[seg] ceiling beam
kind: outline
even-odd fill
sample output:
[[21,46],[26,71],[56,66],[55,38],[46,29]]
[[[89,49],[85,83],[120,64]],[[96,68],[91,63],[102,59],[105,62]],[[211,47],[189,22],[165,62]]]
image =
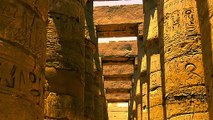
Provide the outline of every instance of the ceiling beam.
[[107,61],[119,62],[132,61],[136,58],[134,57],[138,57],[136,55],[133,55],[129,56],[106,56],[102,57],[102,62],[109,62]]
[[117,77],[111,76],[113,77],[108,76],[104,76],[104,81],[113,81],[117,82],[122,81],[131,81],[132,80],[132,76],[130,76],[124,77],[126,76]]
[[132,77],[133,75],[133,73],[121,73],[123,74],[118,73],[114,73],[112,74],[103,74],[104,77]]
[[99,38],[114,37],[123,37],[138,36],[138,24],[140,23],[128,23],[124,24],[110,24],[100,25],[96,25],[96,31],[97,35]]
[[102,64],[107,65],[121,65],[128,64],[128,65],[132,64],[133,66],[134,62],[135,61],[128,60],[130,61],[103,61]]
[[104,81],[105,90],[106,89],[131,89],[132,88],[132,84],[131,80],[127,81]]
[[119,93],[120,94],[121,93],[125,93],[130,94],[131,87],[130,89],[126,88],[120,88],[118,89],[106,89],[106,94]]
[[106,94],[106,98],[108,102],[128,102],[130,98],[130,94],[128,93],[115,93],[111,94]]

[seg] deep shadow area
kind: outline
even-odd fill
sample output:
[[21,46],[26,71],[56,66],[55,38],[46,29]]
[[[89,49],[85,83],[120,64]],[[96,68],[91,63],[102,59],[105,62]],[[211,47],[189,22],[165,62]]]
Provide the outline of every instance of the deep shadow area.
[[165,95],[166,97],[166,93],[165,89],[166,91],[165,80],[165,67],[164,62],[165,64],[164,60],[165,62],[164,57],[164,52],[165,54],[164,49],[164,0],[160,0],[158,3],[158,7],[157,9],[158,15],[157,13],[158,17],[158,28],[159,44],[160,56],[160,60],[161,76],[162,92],[162,100],[163,112],[163,116],[164,120],[168,119],[167,118],[166,100]]
[[212,6],[209,6],[208,4],[208,0],[197,0],[197,4],[198,14],[201,36],[202,54],[205,78],[204,77],[206,86],[205,84],[207,90],[208,100],[208,107],[209,105],[208,112],[209,110],[210,120],[212,120],[213,118],[213,112],[212,114],[213,107],[212,103],[213,99],[212,97],[213,93],[212,94],[213,83],[212,79],[213,75],[212,73],[213,68],[212,59],[212,44],[211,35],[212,37],[211,28],[212,30],[210,20],[211,16],[212,17],[209,12],[209,11]]

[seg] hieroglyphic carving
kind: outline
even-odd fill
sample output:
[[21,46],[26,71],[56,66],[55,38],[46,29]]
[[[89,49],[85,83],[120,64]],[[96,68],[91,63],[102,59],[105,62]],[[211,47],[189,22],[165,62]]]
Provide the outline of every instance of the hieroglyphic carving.
[[[201,53],[201,45],[196,43],[198,43],[200,39],[200,37],[198,19],[197,13],[195,1],[189,0],[178,0],[176,1],[180,1],[174,5],[172,5],[164,10],[164,26],[163,30],[164,34],[164,40],[165,60],[168,61],[178,56],[181,56],[185,54],[190,54],[192,55]],[[168,0],[165,4],[165,6],[168,6],[168,4],[172,3],[176,0]]]
[[187,63],[185,66],[185,71],[186,71],[188,75],[188,79],[192,80],[197,79],[201,79],[202,80],[203,79],[201,74],[200,76],[198,73],[196,73],[195,69],[196,71],[197,67],[195,64],[191,63]]
[[192,36],[197,35],[196,26],[195,28],[195,23],[194,14],[195,14],[193,9],[191,8],[187,8],[189,9],[184,9],[183,13],[184,12],[185,23],[184,27],[185,25],[185,31],[188,39],[192,39],[194,38],[190,36]]
[[175,39],[180,38],[187,40],[191,39],[191,35],[192,36],[197,34],[196,25],[195,27],[194,13],[195,15],[193,8],[185,8],[187,9],[177,10],[171,13],[167,13],[165,16],[164,27],[165,34],[164,38],[170,42],[173,42]]
[[24,85],[26,82],[24,76],[23,70],[20,71],[19,84],[19,89],[21,89],[21,85]]
[[35,102],[36,103],[41,103],[40,98],[43,91],[42,91],[43,89],[41,85],[41,75],[39,74],[39,70],[37,70],[33,72],[29,69],[34,69],[33,67],[31,68],[29,66],[23,67],[22,65],[16,64],[7,60],[0,58],[0,71],[3,71],[1,72],[0,73],[0,86],[5,87],[14,91],[17,91],[17,94],[19,94],[19,92],[23,92],[25,95],[26,99],[28,99]]
[[18,66],[14,65],[13,66],[10,73],[11,78],[8,79],[10,80],[6,80],[7,84],[6,86],[9,87],[14,88],[15,80],[15,74],[17,67]]
[[[30,52],[35,55],[42,61],[44,62],[44,58],[45,42],[45,37],[46,39],[45,32],[45,27],[46,23],[37,15],[36,11],[33,11],[27,7],[23,7],[23,6],[18,4],[14,5],[13,5],[9,2],[4,2],[4,5],[0,5],[0,13],[1,19],[0,24],[1,28],[0,35],[0,39],[4,41],[13,42],[13,44],[17,44],[26,49],[26,51]],[[20,18],[24,18],[21,21]]]
[[193,40],[198,37],[197,36],[199,33],[197,20],[195,18],[197,17],[196,10],[196,2],[193,0],[166,0],[164,3],[164,12],[165,10],[164,17],[164,37],[166,41],[167,42],[172,44],[175,40],[177,43],[177,39],[178,41],[189,40]]

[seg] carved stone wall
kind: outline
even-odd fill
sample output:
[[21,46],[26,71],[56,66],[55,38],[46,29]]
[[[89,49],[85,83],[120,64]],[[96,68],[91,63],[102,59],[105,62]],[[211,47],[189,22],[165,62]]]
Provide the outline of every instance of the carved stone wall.
[[84,11],[84,0],[78,0],[80,1],[72,0],[49,0],[49,14],[47,32],[47,47],[46,58],[47,56],[46,65],[46,75],[48,90],[46,94],[45,105],[45,119],[59,119],[78,120],[82,120],[84,115],[84,97],[85,75],[85,43],[84,28],[85,24]]
[[25,120],[23,119],[32,120],[43,120],[43,96],[44,91],[43,87],[44,83],[44,75],[45,53],[46,27],[47,11],[47,0],[32,0],[28,1],[20,0],[1,0],[0,3],[0,68],[0,102],[1,100],[0,109],[1,112],[0,117],[3,120],[18,120],[16,119]]

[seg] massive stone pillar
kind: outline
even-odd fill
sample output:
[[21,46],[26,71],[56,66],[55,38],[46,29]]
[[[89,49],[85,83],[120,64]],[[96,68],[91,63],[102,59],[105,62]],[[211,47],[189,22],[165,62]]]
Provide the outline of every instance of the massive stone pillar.
[[147,86],[147,66],[146,68],[147,64],[146,59],[147,57],[144,49],[145,43],[144,41],[140,41],[140,45],[139,50],[141,50],[137,53],[139,53],[139,56],[140,60],[139,58],[140,74],[140,78],[139,78],[141,82],[141,98],[142,114],[141,112],[142,116],[142,120],[148,120],[148,110],[149,106],[148,108],[147,93],[148,93]]
[[5,120],[43,120],[43,95],[44,75],[45,53],[46,31],[47,5],[47,0],[28,1],[22,0],[1,0],[0,3],[0,68],[0,102],[0,119]]
[[141,97],[141,82],[139,79],[137,82],[136,94],[135,98],[137,107],[137,120],[142,120],[142,112],[141,114],[142,110]]
[[94,103],[95,108],[94,111],[95,115],[94,116],[96,120],[104,120],[104,111],[105,113],[104,109],[104,107],[106,100],[105,102],[105,98],[104,95],[103,97],[101,93],[100,82],[102,79],[102,73],[98,71],[95,72],[94,91],[94,99],[95,105]]
[[210,120],[213,120],[213,112],[212,114],[213,108],[213,54],[212,56],[213,48],[213,16],[213,0],[197,0],[198,14],[200,26],[201,36],[202,49],[204,66],[205,77],[205,81],[208,94],[208,97],[209,109],[208,109],[210,117]]
[[47,84],[49,85],[48,90],[45,101],[45,119],[61,119],[76,120],[80,120],[84,119],[84,96],[85,74],[85,43],[84,28],[85,24],[84,11],[84,0],[49,0],[49,15],[47,31],[47,50],[46,54],[47,58],[46,65],[46,74]]
[[[147,59],[147,78],[146,76],[147,84],[147,93],[144,97],[148,98],[147,99],[148,109],[147,108],[148,114],[148,118],[152,120],[163,120],[163,105],[162,96],[163,90],[165,86],[162,83],[161,79],[160,62],[159,46],[158,42],[158,38],[155,38],[158,36],[153,36],[153,38],[147,40],[147,49],[146,47],[147,56],[146,61]],[[156,28],[157,24],[152,23],[150,27],[151,31],[155,29],[151,27],[155,26]],[[155,17],[157,17],[156,15]]]
[[96,48],[94,44],[91,40],[86,39],[85,42],[86,47],[85,50],[85,69],[86,67],[85,74],[85,99],[84,97],[85,101],[84,114],[84,120],[93,120],[95,119],[94,116],[95,113],[94,112],[95,105],[94,100],[95,95],[94,94],[94,82],[95,84],[94,77],[94,67],[93,62],[94,64],[94,59],[93,55],[94,57],[95,48]]
[[[94,109],[93,114],[94,112],[94,118],[97,120],[103,120],[108,118],[107,112],[106,101],[105,95],[104,92],[104,88],[102,78],[102,71],[101,64],[99,59],[98,44],[98,39],[96,37],[94,28],[93,15],[93,0],[89,0],[86,2],[85,11],[86,21],[90,39],[95,45],[95,52],[94,56],[95,72],[96,70],[93,85],[92,85],[94,89]],[[92,117],[91,115],[90,117]]]
[[144,48],[146,56],[143,58],[141,80],[142,78],[142,87],[143,95],[142,99],[143,105],[143,120],[163,120],[162,90],[163,86],[161,80],[160,58],[159,46],[158,31],[158,27],[157,4],[155,1],[151,0],[145,0],[144,3],[144,19],[144,35],[143,40]]
[[133,113],[133,118],[131,119],[136,120],[137,120],[137,110],[136,101],[134,99],[133,104],[133,111],[132,115]]
[[166,84],[162,83],[162,86],[165,86],[165,94],[164,98],[165,102],[164,108],[164,119],[177,120],[191,120],[196,119],[209,120],[207,109],[208,107],[206,97],[206,93],[204,77],[203,61],[202,57],[201,44],[199,29],[198,19],[196,6],[196,2],[193,0],[163,0],[159,6],[158,18],[159,24],[159,31],[161,54],[161,64],[162,79]]

